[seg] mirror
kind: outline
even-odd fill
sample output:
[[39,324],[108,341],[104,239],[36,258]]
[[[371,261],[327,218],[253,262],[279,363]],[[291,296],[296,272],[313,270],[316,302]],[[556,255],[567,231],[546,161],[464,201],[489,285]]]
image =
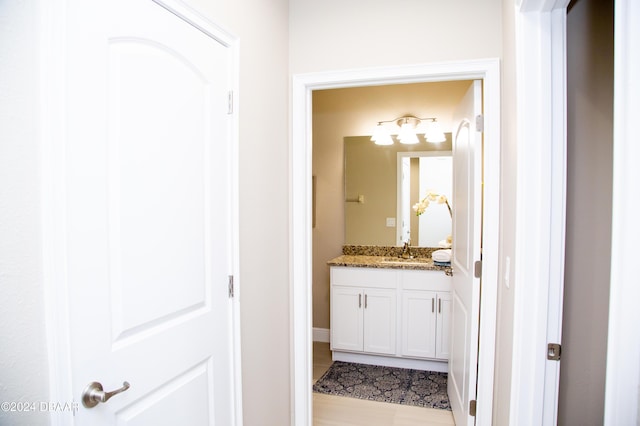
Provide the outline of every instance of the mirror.
[[354,245],[396,246],[402,244],[409,235],[413,246],[438,247],[438,242],[444,239],[451,234],[451,219],[445,205],[435,205],[429,208],[419,218],[411,207],[429,191],[442,192],[450,199],[451,191],[451,135],[446,133],[447,141],[440,144],[427,144],[421,138],[421,143],[414,145],[402,145],[397,143],[389,146],[379,146],[370,141],[370,136],[344,137],[345,194],[345,245]]

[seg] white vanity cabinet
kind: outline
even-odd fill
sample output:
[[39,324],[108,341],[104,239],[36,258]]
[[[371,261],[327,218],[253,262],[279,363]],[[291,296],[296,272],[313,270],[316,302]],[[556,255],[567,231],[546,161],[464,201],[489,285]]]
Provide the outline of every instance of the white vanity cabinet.
[[449,337],[451,301],[449,289],[451,277],[441,271],[331,266],[331,315],[330,342],[334,360],[349,361],[410,368],[419,368],[445,372],[449,354]]
[[374,270],[359,271],[348,268],[341,268],[335,271],[332,267],[331,309],[331,350],[341,350],[382,354],[396,354],[396,291],[394,274],[370,274]]

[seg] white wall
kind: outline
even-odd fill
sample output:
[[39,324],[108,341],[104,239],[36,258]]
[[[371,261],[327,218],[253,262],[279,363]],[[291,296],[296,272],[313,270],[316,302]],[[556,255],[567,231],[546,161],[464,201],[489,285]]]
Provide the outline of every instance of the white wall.
[[[37,65],[39,44],[37,26],[38,2],[27,2],[15,0],[5,0],[0,3],[0,290],[0,401],[48,401],[48,372],[44,322],[44,305],[41,256],[40,195],[40,147],[38,129],[39,94]],[[0,424],[23,425],[45,425],[48,421],[47,413],[30,412],[24,413],[8,413],[0,410]]]
[[[287,424],[290,418],[289,320],[288,149],[288,2],[284,0],[262,0],[230,1],[194,0],[189,3],[197,10],[240,39],[240,92],[237,106],[240,117],[240,289],[242,320],[244,415],[245,425]],[[48,371],[45,334],[42,272],[40,156],[38,102],[41,89],[38,85],[39,29],[37,7],[45,1],[2,0],[0,4],[0,289],[0,400],[48,401]],[[48,425],[46,414],[13,416],[9,422],[0,416],[0,424]]]

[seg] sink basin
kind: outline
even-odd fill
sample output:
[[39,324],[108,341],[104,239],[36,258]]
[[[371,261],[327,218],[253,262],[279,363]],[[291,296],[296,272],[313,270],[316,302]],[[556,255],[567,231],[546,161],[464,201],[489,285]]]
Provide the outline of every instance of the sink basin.
[[431,260],[426,258],[416,258],[408,259],[393,257],[388,257],[383,260],[379,262],[382,264],[393,265],[423,265],[431,263]]

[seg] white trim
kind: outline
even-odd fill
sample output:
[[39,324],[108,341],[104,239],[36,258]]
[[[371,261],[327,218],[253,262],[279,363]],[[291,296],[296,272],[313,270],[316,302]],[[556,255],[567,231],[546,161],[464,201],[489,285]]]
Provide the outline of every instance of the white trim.
[[313,327],[313,342],[318,342],[329,343],[330,341],[330,329]]
[[640,211],[640,193],[638,185],[640,181],[640,147],[637,142],[636,120],[640,113],[640,85],[637,77],[640,73],[640,54],[636,44],[640,37],[640,4],[635,0],[615,0],[614,91],[614,174],[613,178],[611,276],[606,386],[604,424],[608,426],[623,425],[638,425],[640,421],[640,339],[640,335],[635,328],[640,322],[638,274],[636,268],[637,243],[640,236],[640,223],[637,218]]
[[[66,263],[66,209],[65,176],[66,68],[66,32],[65,17],[68,11],[66,1],[52,2],[40,0],[40,52],[42,65],[40,74],[41,94],[41,106],[42,174],[41,178],[42,198],[43,269],[46,327],[49,369],[49,400],[61,402],[77,401],[72,392],[72,375],[69,333],[69,313]],[[239,166],[238,143],[239,115],[238,108],[239,40],[179,0],[153,0],[159,5],[194,26],[226,47],[230,60],[229,71],[230,79],[228,83],[235,94],[235,110],[231,120],[230,144],[231,212],[230,236],[233,246],[229,269],[234,276],[235,296],[231,301],[231,333],[232,345],[229,349],[233,366],[234,405],[233,410],[233,425],[243,425],[240,305],[239,242]],[[51,426],[73,425],[74,421],[72,411],[50,411]]]
[[481,309],[480,349],[479,360],[477,425],[490,425],[492,419],[497,290],[500,169],[500,80],[499,61],[495,59],[477,60],[384,68],[376,68],[297,75],[293,76],[292,89],[291,188],[291,219],[290,260],[291,270],[292,396],[292,426],[311,426],[312,405],[311,394],[312,375],[311,360],[311,313],[312,307],[311,284],[311,175],[311,145],[312,90],[347,87],[433,81],[484,79],[485,142],[487,141],[484,160],[485,180],[485,191],[483,243],[484,250],[482,281],[483,285]]
[[564,278],[566,110],[565,29],[567,1],[529,0],[522,2],[522,8],[516,12],[517,62],[517,176],[515,293],[510,412],[510,424],[555,424],[557,415],[557,395],[559,379],[559,362],[546,360],[546,346],[548,342],[560,343],[562,320],[562,301]]
[[[58,2],[39,1],[40,11],[39,19],[41,64],[40,69],[40,112],[42,149],[41,154],[42,171],[41,175],[42,201],[41,218],[43,239],[42,243],[44,296],[49,374],[49,401],[69,402],[74,401],[71,377],[71,355],[69,341],[69,333],[66,243],[65,178],[66,113],[65,18],[67,10],[66,3]],[[50,412],[49,418],[52,426],[69,425],[73,423],[73,413],[55,410]]]

